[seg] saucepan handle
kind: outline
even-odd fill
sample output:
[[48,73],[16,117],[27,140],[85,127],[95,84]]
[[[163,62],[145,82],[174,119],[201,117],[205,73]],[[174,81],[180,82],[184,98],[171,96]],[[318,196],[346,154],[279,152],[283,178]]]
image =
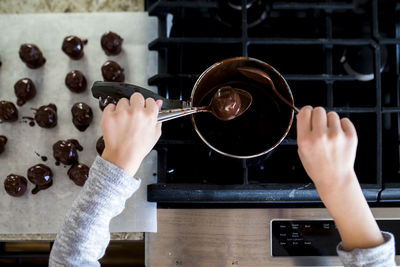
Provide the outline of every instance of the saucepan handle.
[[150,97],[156,100],[163,100],[163,109],[176,109],[188,107],[188,103],[184,101],[167,99],[155,93],[150,90],[131,84],[116,82],[109,82],[97,81],[93,83],[91,90],[93,97],[97,98],[101,98],[105,99],[108,96],[116,98],[129,98],[133,93],[138,92],[142,94],[146,98]]

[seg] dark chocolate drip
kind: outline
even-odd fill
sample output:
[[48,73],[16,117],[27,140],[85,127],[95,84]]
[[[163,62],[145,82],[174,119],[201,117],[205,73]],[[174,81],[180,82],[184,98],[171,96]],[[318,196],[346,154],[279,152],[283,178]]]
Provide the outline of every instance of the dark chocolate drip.
[[70,139],[68,140],[60,140],[53,145],[53,155],[56,161],[62,163],[66,165],[71,165],[78,162],[78,154],[77,150],[82,152],[83,148],[76,139]]
[[[29,121],[29,126],[33,127],[34,125],[35,127],[35,123],[34,120],[36,120],[32,117],[29,117],[26,116],[22,117],[22,118]],[[25,123],[28,121],[24,121]]]
[[97,140],[96,145],[96,150],[100,156],[101,156],[105,148],[105,144],[103,136],[102,136]]
[[93,113],[91,108],[87,104],[82,102],[79,102],[74,104],[71,110],[72,115],[73,119],[72,118],[73,123],[78,130],[81,131],[85,131],[89,126],[93,119]]
[[110,31],[110,32],[103,34],[103,36],[101,38],[101,45],[103,49],[107,55],[118,55],[121,51],[123,39],[117,34],[113,32]]
[[18,110],[15,105],[11,102],[7,101],[0,101],[0,120],[9,122],[16,121],[18,118]]
[[8,175],[4,182],[5,191],[11,196],[15,197],[19,197],[23,195],[26,191],[27,187],[27,179],[24,177],[19,175],[13,174],[9,174],[11,175]]
[[63,51],[71,58],[77,60],[83,57],[84,53],[84,42],[79,38],[75,36],[68,36],[64,38],[62,46],[62,51]]
[[36,89],[34,84],[32,80],[28,78],[24,78],[17,81],[14,86],[14,90],[15,94],[17,97],[17,106],[21,106],[31,99],[36,95]]
[[85,77],[82,72],[81,72],[77,70],[73,70],[66,75],[65,82],[66,86],[73,92],[78,93],[85,91],[87,86],[87,82]]
[[57,108],[55,104],[50,104],[46,106],[46,105],[39,107],[35,114],[35,120],[37,124],[41,127],[46,128],[52,128],[56,126],[57,124]]
[[49,188],[52,184],[53,182],[52,177],[53,179],[53,174],[50,168],[47,166],[43,164],[37,164],[28,169],[27,174],[28,180],[37,186],[32,190],[32,194],[35,194],[42,190]]
[[125,78],[124,74],[124,70],[119,64],[114,61],[108,60],[110,61],[105,62],[101,68],[103,79],[104,77],[104,81],[115,82],[123,82]]
[[86,165],[81,163],[77,163],[72,166],[71,167],[68,171],[69,178],[77,185],[79,186],[83,186],[88,178],[89,174],[89,167]]
[[4,153],[5,147],[5,146],[8,140],[6,136],[0,135],[0,155],[3,151]]
[[25,62],[28,67],[34,69],[38,68],[45,64],[46,60],[43,56],[42,52],[41,51],[36,45],[32,44],[22,44],[20,47],[19,51],[19,55],[22,61]]

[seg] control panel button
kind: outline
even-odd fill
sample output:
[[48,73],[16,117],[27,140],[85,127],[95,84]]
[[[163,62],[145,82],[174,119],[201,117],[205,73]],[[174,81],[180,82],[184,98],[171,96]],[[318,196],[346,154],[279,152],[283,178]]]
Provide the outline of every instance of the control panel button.
[[324,223],[323,226],[324,229],[329,230],[330,228],[330,223]]
[[293,238],[299,238],[299,233],[297,232],[293,232],[292,235]]
[[292,226],[293,231],[294,230],[298,230],[299,228],[299,224],[297,223],[293,223]]

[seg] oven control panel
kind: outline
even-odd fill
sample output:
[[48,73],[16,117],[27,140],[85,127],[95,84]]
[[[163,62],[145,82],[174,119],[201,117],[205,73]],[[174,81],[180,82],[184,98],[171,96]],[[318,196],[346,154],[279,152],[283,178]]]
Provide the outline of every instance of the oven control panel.
[[[273,220],[271,223],[271,250],[272,256],[337,256],[336,247],[341,239],[333,220]],[[378,224],[383,231],[387,231],[393,233],[397,242],[400,242],[400,220],[377,220]],[[400,255],[400,246],[397,246],[395,254]]]

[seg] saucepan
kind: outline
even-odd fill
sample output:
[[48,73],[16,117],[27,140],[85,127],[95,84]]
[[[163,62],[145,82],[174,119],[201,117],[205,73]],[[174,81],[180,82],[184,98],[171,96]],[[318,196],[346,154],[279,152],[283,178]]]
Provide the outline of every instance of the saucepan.
[[145,98],[150,97],[163,100],[163,109],[179,109],[191,107],[207,106],[215,92],[221,87],[229,86],[247,91],[252,95],[252,104],[240,117],[227,121],[221,121],[210,113],[200,113],[190,115],[193,126],[198,135],[206,145],[216,152],[229,157],[244,159],[257,157],[268,153],[278,146],[286,136],[290,129],[293,121],[294,113],[291,107],[280,99],[273,91],[269,85],[259,83],[241,73],[239,69],[245,67],[258,69],[269,75],[277,91],[290,103],[294,105],[293,95],[287,82],[279,72],[268,64],[257,59],[244,57],[236,57],[223,60],[211,66],[200,75],[193,87],[190,99],[186,101],[167,99],[151,91],[132,84],[109,82],[95,82],[92,87],[93,96],[107,102],[115,98],[130,97],[135,91],[143,94]]

